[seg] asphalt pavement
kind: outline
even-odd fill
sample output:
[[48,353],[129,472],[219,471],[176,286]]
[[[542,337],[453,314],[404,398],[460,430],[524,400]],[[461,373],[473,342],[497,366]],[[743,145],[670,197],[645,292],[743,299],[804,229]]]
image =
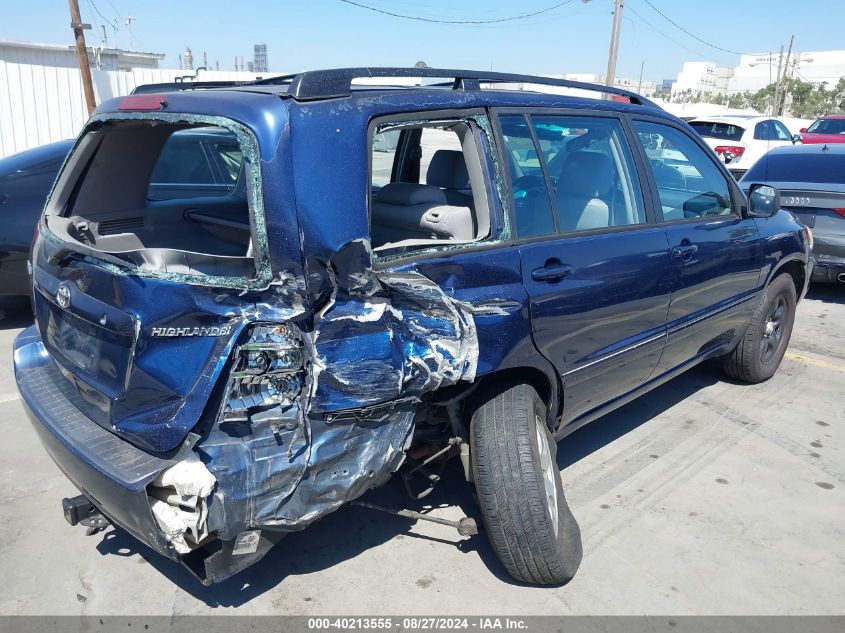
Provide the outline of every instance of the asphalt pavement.
[[[502,570],[483,534],[465,539],[449,527],[348,507],[285,539],[256,566],[222,584],[207,589],[178,567],[114,528],[91,537],[62,519],[60,499],[77,493],[44,452],[22,410],[12,374],[11,347],[14,338],[30,319],[26,302],[0,300],[0,429],[0,516],[3,589],[0,593],[0,614],[169,615],[231,613],[264,614],[432,614],[652,614],[843,614],[845,603],[845,287],[816,287],[800,305],[791,344],[778,375],[763,385],[749,386],[726,381],[710,363],[695,369],[566,438],[559,446],[558,460],[567,496],[584,534],[584,558],[576,578],[566,586],[553,588],[519,585]],[[420,502],[407,501],[398,481],[368,495],[368,500],[425,511],[440,517],[479,516],[469,487],[454,467],[434,494]]]

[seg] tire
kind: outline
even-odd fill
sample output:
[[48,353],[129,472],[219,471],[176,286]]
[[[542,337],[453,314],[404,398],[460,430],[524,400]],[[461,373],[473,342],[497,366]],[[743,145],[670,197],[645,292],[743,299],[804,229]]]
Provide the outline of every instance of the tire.
[[733,351],[721,357],[722,369],[728,376],[749,383],[760,383],[772,377],[778,368],[786,350],[794,323],[796,304],[796,291],[792,278],[786,273],[775,278],[765,290],[761,302],[755,310],[743,336]]
[[470,427],[470,437],[473,475],[484,525],[494,550],[503,565],[514,578],[532,584],[555,585],[567,582],[573,577],[581,561],[582,549],[579,527],[566,502],[556,460],[556,445],[546,425],[546,407],[532,386],[518,383],[504,390],[489,393],[474,411]]

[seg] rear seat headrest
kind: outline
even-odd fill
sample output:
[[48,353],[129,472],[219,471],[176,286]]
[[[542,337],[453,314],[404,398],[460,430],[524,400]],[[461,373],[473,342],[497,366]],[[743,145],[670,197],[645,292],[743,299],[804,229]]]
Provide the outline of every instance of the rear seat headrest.
[[444,192],[436,186],[401,182],[394,182],[386,185],[379,190],[376,201],[388,204],[404,206],[411,206],[425,204],[445,205],[447,201]]
[[433,155],[427,171],[426,182],[430,185],[434,185],[448,189],[469,189],[469,178],[463,153],[457,150],[437,150]]

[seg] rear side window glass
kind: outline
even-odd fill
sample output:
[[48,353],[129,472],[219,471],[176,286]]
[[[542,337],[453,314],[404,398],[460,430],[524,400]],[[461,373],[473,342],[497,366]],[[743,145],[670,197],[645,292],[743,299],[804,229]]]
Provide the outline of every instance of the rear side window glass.
[[790,135],[784,126],[778,122],[773,120],[766,120],[755,125],[754,136],[755,140],[778,141],[787,141],[791,139]]
[[740,140],[745,130],[741,127],[733,124],[718,122],[696,121],[692,121],[688,124],[703,137],[734,141]]
[[511,183],[512,203],[514,210],[517,236],[522,238],[546,235],[554,233],[556,229],[548,191],[540,160],[526,118],[516,115],[506,115],[499,118],[505,145]]
[[638,121],[633,123],[638,136],[645,149],[657,186],[664,220],[675,220],[732,214],[730,188],[726,179],[705,151],[686,134],[675,128],[661,124]]
[[161,151],[150,179],[148,199],[153,200],[230,195],[236,188],[243,162],[243,154],[232,132],[219,128],[208,127],[175,132],[169,137]]
[[631,154],[620,121],[614,118],[570,116],[533,116],[532,120],[544,157],[556,204],[560,232],[591,230],[640,224],[646,221],[642,196]]

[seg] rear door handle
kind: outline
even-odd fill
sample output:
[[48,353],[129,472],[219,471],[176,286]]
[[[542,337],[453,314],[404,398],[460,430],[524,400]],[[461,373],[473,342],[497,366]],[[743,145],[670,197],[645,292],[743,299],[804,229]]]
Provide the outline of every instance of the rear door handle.
[[572,266],[560,263],[559,261],[549,260],[543,267],[535,269],[531,272],[531,276],[534,281],[544,281],[549,282],[556,281],[572,274],[573,270]]
[[689,259],[693,254],[697,252],[698,246],[694,244],[688,244],[686,245],[677,246],[672,248],[672,253],[674,257],[685,260]]

